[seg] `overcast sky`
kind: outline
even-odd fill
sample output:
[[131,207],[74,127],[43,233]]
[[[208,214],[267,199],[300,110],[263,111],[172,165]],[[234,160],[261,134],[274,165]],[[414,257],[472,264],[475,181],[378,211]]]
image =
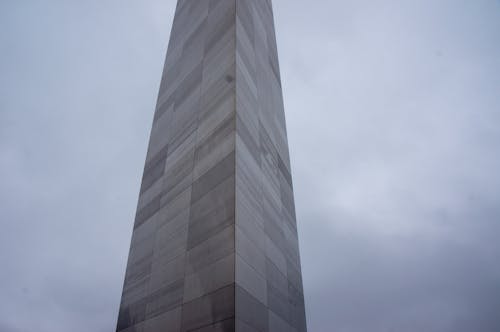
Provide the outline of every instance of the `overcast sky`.
[[[309,332],[500,332],[500,2],[496,0],[301,0],[274,0],[274,7],[294,182]],[[174,0],[0,0],[0,332],[101,332],[114,331],[148,137],[175,6]]]

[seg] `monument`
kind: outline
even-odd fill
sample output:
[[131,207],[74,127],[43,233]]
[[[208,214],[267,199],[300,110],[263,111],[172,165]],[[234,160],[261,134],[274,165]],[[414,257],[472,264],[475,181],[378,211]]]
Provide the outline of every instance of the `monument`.
[[178,0],[156,106],[133,231],[117,326],[118,332],[235,331],[240,332],[307,331],[291,172],[271,0]]

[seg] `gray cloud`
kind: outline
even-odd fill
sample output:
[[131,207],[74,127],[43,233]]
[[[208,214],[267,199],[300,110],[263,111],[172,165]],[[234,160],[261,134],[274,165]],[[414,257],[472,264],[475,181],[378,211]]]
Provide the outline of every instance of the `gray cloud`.
[[[498,37],[498,3],[398,2],[370,3],[356,0],[348,5],[337,3],[309,8],[300,19],[293,15],[302,4],[295,2],[277,12],[281,41],[281,57],[300,230],[310,330],[315,331],[492,331],[500,329],[500,322],[495,313],[499,307],[500,271],[496,263],[500,253],[495,236],[499,231],[499,177],[495,174],[500,162],[496,149],[500,136],[493,124],[499,120],[498,106],[500,99],[493,89],[498,83],[498,47],[493,45]],[[294,20],[301,21],[308,31],[295,35],[284,28]],[[318,157],[318,148],[325,152]]]
[[[331,1],[274,0],[274,5],[298,215],[309,331],[380,332],[489,332],[499,330],[500,286],[500,248],[497,237],[500,232],[500,165],[499,144],[500,6],[497,1]],[[0,235],[0,330],[9,332],[112,331],[115,324],[133,218],[147,142],[175,1],[31,1],[5,1],[0,4],[0,143],[0,203],[2,231]]]

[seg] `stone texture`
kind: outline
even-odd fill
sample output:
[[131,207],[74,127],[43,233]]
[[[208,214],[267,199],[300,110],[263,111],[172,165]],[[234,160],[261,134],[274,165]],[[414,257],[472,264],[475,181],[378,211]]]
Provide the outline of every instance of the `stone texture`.
[[177,6],[157,101],[140,192],[118,320],[117,331],[165,332],[194,331],[306,331],[305,313],[292,181],[271,0],[179,0]]

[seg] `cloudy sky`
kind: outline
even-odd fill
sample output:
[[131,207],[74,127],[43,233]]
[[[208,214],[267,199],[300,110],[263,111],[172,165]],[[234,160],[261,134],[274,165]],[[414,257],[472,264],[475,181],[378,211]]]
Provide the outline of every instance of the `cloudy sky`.
[[[500,332],[500,70],[500,2],[496,0],[314,0],[274,0],[275,15],[293,172],[309,330],[315,332]],[[174,0],[0,0],[0,332],[99,332],[114,331],[130,238],[149,132],[175,5]]]

